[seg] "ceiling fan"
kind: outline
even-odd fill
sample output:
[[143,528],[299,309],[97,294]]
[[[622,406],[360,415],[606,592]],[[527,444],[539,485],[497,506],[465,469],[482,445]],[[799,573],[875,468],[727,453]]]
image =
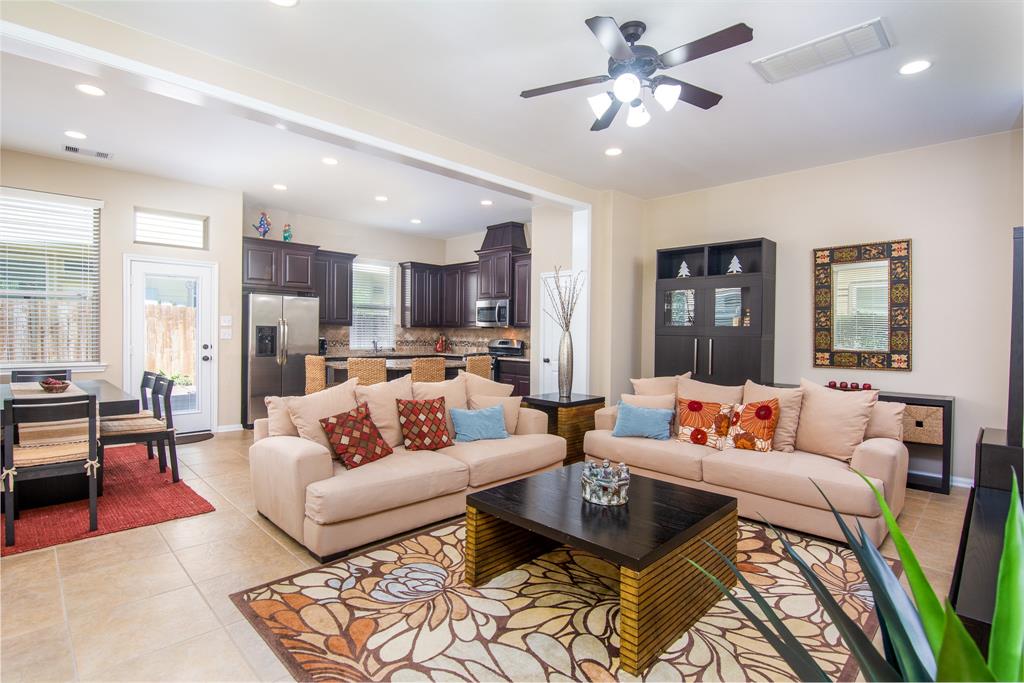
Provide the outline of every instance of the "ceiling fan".
[[629,103],[627,126],[641,127],[651,119],[640,97],[644,88],[650,89],[656,101],[667,111],[671,110],[679,100],[704,109],[712,108],[722,99],[721,95],[665,75],[654,75],[656,71],[673,67],[751,41],[754,33],[745,23],[739,23],[660,54],[650,46],[636,44],[646,30],[646,24],[640,21],[628,21],[619,26],[612,17],[594,16],[585,22],[609,55],[607,75],[600,75],[523,91],[521,97],[528,98],[579,87],[613,81],[612,90],[587,98],[596,118],[591,131],[605,130],[612,123],[623,103]]

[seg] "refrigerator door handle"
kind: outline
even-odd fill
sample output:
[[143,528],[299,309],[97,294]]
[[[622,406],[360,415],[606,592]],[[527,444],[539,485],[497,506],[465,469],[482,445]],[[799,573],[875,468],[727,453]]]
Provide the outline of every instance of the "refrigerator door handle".
[[283,365],[282,357],[283,345],[283,319],[279,318],[277,326],[277,338],[276,361],[279,367]]
[[283,349],[282,356],[283,359],[282,366],[286,365],[288,361],[288,323],[287,318],[282,319],[283,327],[283,336],[282,345]]

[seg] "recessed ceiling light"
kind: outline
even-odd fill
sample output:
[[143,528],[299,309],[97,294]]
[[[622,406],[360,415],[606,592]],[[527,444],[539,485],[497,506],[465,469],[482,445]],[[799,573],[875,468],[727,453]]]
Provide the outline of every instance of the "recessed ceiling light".
[[277,6],[290,8],[295,6],[298,4],[298,0],[270,0],[271,3]]
[[493,205],[493,201],[488,199],[480,200],[480,204],[483,206],[489,206]]
[[339,161],[335,158],[327,157],[322,158],[322,163],[326,165],[333,166],[337,165]]
[[422,223],[421,219],[415,218],[414,218],[410,220],[410,223],[414,224],[418,224],[417,225]]
[[81,93],[96,97],[103,96],[106,94],[104,90],[94,85],[84,83],[82,84],[78,84],[74,87]]
[[280,191],[284,191],[287,190],[287,186],[283,184],[278,183],[273,185],[273,189]]
[[931,66],[931,62],[926,60],[916,60],[907,63],[900,67],[899,72],[902,75],[913,75],[927,70]]
[[70,138],[78,140],[83,140],[87,138],[85,134],[81,132],[73,130],[68,130],[64,132],[64,135]]
[[378,195],[374,197],[375,201],[380,202],[386,202],[388,201],[388,197],[384,195]]
[[605,150],[604,155],[612,157],[618,156],[622,154],[622,148],[612,147]]
[[279,129],[280,130],[287,130],[287,126],[283,123],[279,122],[275,124],[275,128]]

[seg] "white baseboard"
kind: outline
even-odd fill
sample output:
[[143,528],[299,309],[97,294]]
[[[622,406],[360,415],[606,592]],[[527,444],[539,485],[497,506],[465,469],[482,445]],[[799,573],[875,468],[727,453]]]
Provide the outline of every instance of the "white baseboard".
[[215,427],[211,430],[215,433],[227,432],[242,431],[243,427],[240,423],[238,424],[219,425]]
[[[956,487],[970,488],[974,486],[974,482],[973,478],[951,476],[950,479],[951,486]],[[909,470],[909,474],[922,474],[931,475],[934,473],[921,471]]]

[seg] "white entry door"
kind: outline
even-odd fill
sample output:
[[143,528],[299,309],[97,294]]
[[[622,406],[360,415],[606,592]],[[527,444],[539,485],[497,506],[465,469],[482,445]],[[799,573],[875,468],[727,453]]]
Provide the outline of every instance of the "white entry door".
[[[558,356],[562,330],[553,319],[556,307],[548,294],[547,284],[554,285],[554,272],[541,273],[541,283],[540,294],[542,298],[541,304],[540,339],[540,389],[539,393],[553,393],[558,391]],[[537,353],[531,355],[536,359]]]
[[125,320],[130,331],[130,343],[127,347],[125,389],[137,395],[144,370],[159,372],[173,379],[172,411],[175,428],[179,433],[211,430],[214,418],[215,344],[214,276],[214,264],[177,263],[128,257],[128,272],[129,290],[126,300]]

